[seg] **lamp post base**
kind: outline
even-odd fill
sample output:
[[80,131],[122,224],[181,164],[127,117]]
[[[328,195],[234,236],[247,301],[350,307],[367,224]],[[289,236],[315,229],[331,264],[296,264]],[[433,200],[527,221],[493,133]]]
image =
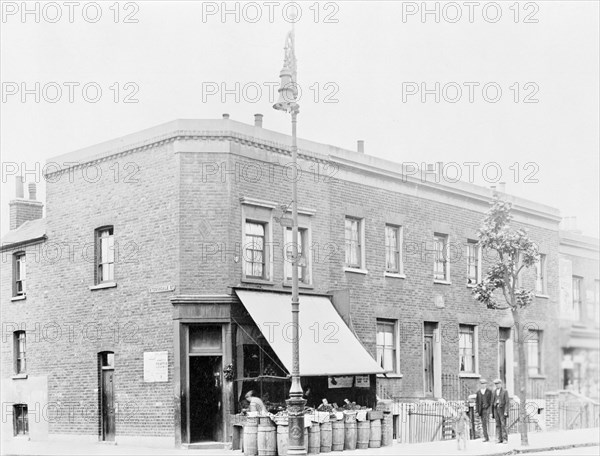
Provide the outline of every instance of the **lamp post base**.
[[286,401],[289,421],[289,438],[288,455],[306,455],[307,453],[305,446],[304,435],[304,407],[307,401],[301,397],[292,397]]

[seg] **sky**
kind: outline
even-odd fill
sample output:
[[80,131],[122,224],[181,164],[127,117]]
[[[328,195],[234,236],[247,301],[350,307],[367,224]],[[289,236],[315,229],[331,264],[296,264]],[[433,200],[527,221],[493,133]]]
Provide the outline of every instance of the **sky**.
[[299,137],[354,150],[357,140],[365,140],[365,153],[399,162],[445,163],[450,175],[485,186],[506,182],[506,192],[560,209],[562,216],[577,217],[579,228],[587,235],[599,236],[599,1],[470,2],[199,2],[187,1],[85,2],[12,2],[2,1],[0,27],[0,78],[2,82],[2,102],[0,106],[0,148],[2,164],[1,233],[8,231],[8,203],[14,196],[14,174],[24,172],[28,182],[38,182],[38,198],[45,199],[44,163],[56,156],[179,118],[212,119],[227,113],[235,120],[253,124],[253,113],[263,113],[265,128],[289,133],[289,117],[271,108],[283,61],[285,37],[294,20],[300,96]]

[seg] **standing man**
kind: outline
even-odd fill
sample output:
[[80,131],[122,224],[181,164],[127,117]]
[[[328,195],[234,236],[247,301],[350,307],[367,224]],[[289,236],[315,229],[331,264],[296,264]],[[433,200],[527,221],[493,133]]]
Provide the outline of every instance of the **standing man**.
[[487,388],[487,380],[481,378],[480,382],[481,388],[477,391],[476,400],[476,411],[478,415],[481,419],[484,439],[483,442],[489,442],[488,426],[489,420],[490,411],[492,406],[492,402],[493,398],[491,390]]
[[493,412],[496,423],[496,431],[497,443],[508,443],[508,437],[506,425],[506,420],[508,416],[509,408],[509,399],[508,392],[502,386],[502,382],[499,378],[494,380],[495,388],[493,395]]

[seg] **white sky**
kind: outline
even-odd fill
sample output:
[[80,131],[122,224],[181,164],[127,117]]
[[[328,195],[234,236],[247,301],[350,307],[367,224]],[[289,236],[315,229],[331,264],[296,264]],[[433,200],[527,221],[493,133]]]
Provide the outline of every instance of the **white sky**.
[[[579,227],[588,235],[598,236],[599,112],[599,2],[591,1],[520,2],[498,2],[502,16],[493,24],[497,8],[486,1],[475,7],[472,23],[466,3],[426,2],[429,9],[440,8],[439,23],[431,13],[423,20],[419,12],[404,19],[402,13],[421,6],[422,2],[349,2],[302,2],[296,34],[299,82],[303,91],[298,130],[301,137],[355,150],[357,138],[366,140],[365,153],[401,162],[479,162],[474,181],[487,186],[481,171],[484,163],[499,162],[508,192],[559,208],[563,216],[578,216]],[[222,113],[230,113],[232,119],[252,123],[254,113],[264,113],[264,127],[288,133],[290,117],[274,110],[266,83],[277,82],[283,59],[283,43],[290,24],[282,14],[289,2],[273,2],[274,21],[269,20],[269,2],[238,3],[240,14],[203,16],[203,7],[222,9],[222,2],[120,2],[98,2],[102,17],[93,24],[96,8],[83,0],[74,8],[73,23],[69,22],[69,5],[28,2],[29,9],[39,8],[39,24],[34,13],[22,17],[20,2],[4,2],[0,36],[2,94],[0,143],[3,165],[1,206],[3,235],[8,229],[8,201],[15,196],[11,162],[33,169],[55,156],[178,118],[220,118]],[[423,103],[418,95],[403,97],[403,84],[412,82],[433,89],[437,83],[463,86],[462,98],[456,103],[448,102],[456,93],[450,85],[438,104],[430,94]],[[96,104],[85,100],[80,89],[86,82],[99,85],[103,93]],[[234,89],[240,83],[240,97],[207,94],[207,83]],[[496,83],[503,93],[494,104],[483,99],[482,85]],[[35,82],[40,82],[39,103],[31,93],[21,100],[21,84],[35,91]],[[52,83],[63,87],[62,97],[54,104],[48,101],[56,96]],[[465,82],[478,83],[471,104]],[[136,104],[122,101],[137,86]],[[71,103],[66,82],[78,83]],[[537,88],[537,104],[522,101]],[[45,197],[43,178],[38,174],[40,197]],[[120,86],[118,102],[114,102],[114,82]],[[514,102],[515,82],[519,84],[519,103]],[[533,171],[538,182],[526,182],[526,177]],[[452,24],[458,5],[463,16]],[[520,172],[517,177],[510,168],[517,161]],[[259,7],[263,17],[251,24]],[[128,13],[137,23],[123,23]],[[63,15],[54,24],[57,6]],[[256,94],[255,85],[262,86],[262,94]],[[463,166],[463,179],[467,179],[468,168]],[[227,7],[233,10],[237,2],[229,2]],[[493,86],[486,94],[494,98]],[[520,14],[515,24],[515,8]],[[29,173],[29,183],[37,178]]]

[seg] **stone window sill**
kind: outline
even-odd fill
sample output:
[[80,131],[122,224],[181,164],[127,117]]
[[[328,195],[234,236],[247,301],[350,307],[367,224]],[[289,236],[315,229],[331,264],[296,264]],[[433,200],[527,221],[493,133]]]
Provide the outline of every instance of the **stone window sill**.
[[265,285],[274,285],[273,281],[271,280],[264,279],[252,278],[243,277],[241,281],[244,283],[260,284]]
[[404,274],[397,273],[385,272],[384,275],[385,277],[402,279],[406,279],[406,275]]
[[434,284],[449,285],[453,284],[450,282],[452,281],[443,280],[434,279]]
[[26,300],[26,295],[19,295],[21,296],[16,296],[11,298],[11,302],[13,302],[17,301]]
[[[310,289],[314,289],[314,285],[309,283],[307,283],[299,282],[299,288]],[[286,281],[282,283],[283,288],[284,287],[292,287],[292,282],[290,281]]]
[[529,379],[534,379],[543,380],[547,378],[547,376],[542,374],[538,374],[534,375],[529,375]]
[[460,372],[459,375],[460,378],[481,378],[481,375],[478,373]]
[[535,296],[539,298],[549,299],[550,297],[549,295],[543,294],[537,294],[536,292]]
[[346,267],[344,268],[344,272],[348,272],[366,275],[368,274],[368,270],[360,268]]
[[13,375],[11,378],[14,380],[25,379],[29,378],[28,377],[28,374],[22,373],[20,374]]
[[385,374],[377,374],[377,378],[389,378],[387,379],[394,378],[403,378],[403,374],[399,373],[387,373]]
[[88,288],[92,291],[96,290],[109,288],[113,288],[117,287],[117,283],[115,282],[107,282],[99,284],[92,286],[91,286]]

